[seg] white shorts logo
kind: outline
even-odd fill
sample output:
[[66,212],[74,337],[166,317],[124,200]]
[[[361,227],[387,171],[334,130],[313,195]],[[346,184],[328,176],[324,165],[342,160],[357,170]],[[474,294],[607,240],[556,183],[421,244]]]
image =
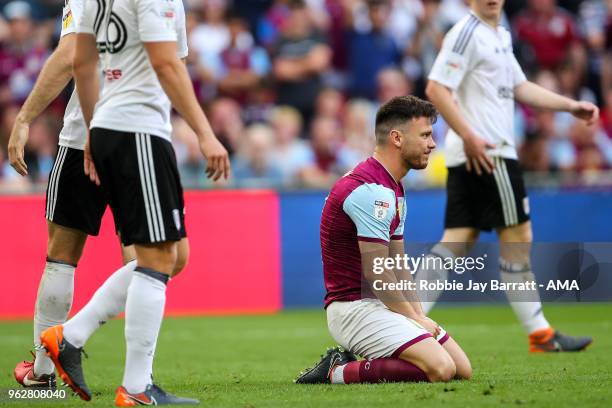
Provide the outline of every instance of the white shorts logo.
[[527,215],[529,215],[530,211],[530,209],[528,197],[524,197],[523,200],[523,205],[524,213]]
[[181,223],[180,214],[178,209],[174,209],[172,212],[175,225],[177,231],[180,231],[181,227]]

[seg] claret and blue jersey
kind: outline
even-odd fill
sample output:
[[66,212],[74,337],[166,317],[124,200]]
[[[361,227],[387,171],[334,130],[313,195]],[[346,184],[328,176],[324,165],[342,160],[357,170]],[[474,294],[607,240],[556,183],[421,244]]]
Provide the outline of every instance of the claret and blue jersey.
[[358,241],[376,242],[388,245],[389,241],[403,239],[403,232],[406,209],[404,203],[404,189],[385,168],[381,163],[371,156],[346,175],[336,182],[327,199],[322,213],[320,235],[325,284],[326,288],[325,307],[334,301],[352,301],[361,299],[361,256]]

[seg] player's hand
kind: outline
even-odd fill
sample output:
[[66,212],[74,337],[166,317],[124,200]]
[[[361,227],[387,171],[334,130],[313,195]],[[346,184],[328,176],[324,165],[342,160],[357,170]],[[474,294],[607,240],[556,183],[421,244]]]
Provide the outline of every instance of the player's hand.
[[17,119],[13,126],[8,144],[9,163],[20,175],[24,176],[28,175],[27,166],[24,159],[24,149],[29,137],[29,124]]
[[91,153],[89,141],[89,137],[88,136],[84,150],[84,172],[90,179],[93,182],[98,186],[100,186],[100,181],[96,171],[93,159]]
[[424,316],[420,317],[414,320],[424,328],[436,338],[437,338],[440,333],[441,329],[439,325],[434,321],[428,317]]
[[599,108],[595,105],[589,102],[583,101],[574,101],[570,109],[570,113],[576,117],[585,121],[587,125],[591,125],[597,122],[599,118]]
[[463,139],[464,143],[464,150],[467,158],[466,165],[467,170],[470,171],[474,170],[480,177],[483,169],[488,173],[492,173],[495,166],[492,159],[486,154],[486,150],[495,148],[496,146],[475,135],[471,135]]
[[200,150],[207,161],[206,176],[214,181],[219,180],[222,176],[225,180],[229,177],[230,168],[230,164],[228,152],[218,140],[215,136],[210,136],[203,139],[200,143]]

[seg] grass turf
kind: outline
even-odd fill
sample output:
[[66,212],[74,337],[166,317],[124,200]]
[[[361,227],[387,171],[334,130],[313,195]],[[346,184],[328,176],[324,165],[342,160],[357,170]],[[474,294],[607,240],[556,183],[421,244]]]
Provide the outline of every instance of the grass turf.
[[[318,360],[319,354],[334,343],[328,334],[323,311],[291,311],[269,316],[166,318],[158,344],[155,369],[156,381],[172,393],[200,398],[204,407],[319,407],[323,406],[378,407],[388,406],[451,407],[511,406],[548,407],[611,407],[612,400],[612,304],[583,304],[579,305],[551,305],[546,307],[548,319],[565,332],[572,334],[589,334],[595,337],[595,343],[584,353],[528,355],[525,335],[507,306],[470,306],[436,309],[431,316],[443,325],[466,351],[474,366],[474,378],[470,381],[441,384],[391,384],[336,386],[300,386],[292,384],[292,379],[302,369]],[[93,336],[86,347],[89,357],[84,363],[86,378],[95,396],[89,404],[73,396],[59,406],[112,406],[114,391],[121,381],[124,358],[123,320],[109,322]],[[28,358],[28,348],[31,337],[31,322],[0,322],[0,337],[2,348],[0,355],[0,405],[24,406],[28,405],[57,407],[59,402],[14,403],[6,400],[7,388],[17,388],[11,372],[17,360]]]

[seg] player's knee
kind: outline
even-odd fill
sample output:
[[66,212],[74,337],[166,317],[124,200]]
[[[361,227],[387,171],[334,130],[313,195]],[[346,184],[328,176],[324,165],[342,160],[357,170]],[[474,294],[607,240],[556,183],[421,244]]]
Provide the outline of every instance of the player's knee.
[[74,265],[77,264],[82,254],[87,235],[84,233],[76,231],[65,231],[57,227],[53,227],[49,226],[49,236],[47,248],[47,254],[48,258],[58,261]]
[[177,251],[177,257],[173,273],[172,275],[173,277],[179,274],[185,267],[188,261],[189,255],[189,248],[187,245],[183,245],[179,244]]
[[447,382],[455,378],[456,374],[456,367],[454,363],[451,359],[446,359],[437,363],[428,369],[426,373],[428,378],[432,382]]
[[467,360],[456,363],[456,373],[454,378],[458,379],[467,380],[471,379],[472,375],[472,367],[470,361],[466,359]]
[[176,250],[177,256],[174,268],[171,276],[173,277],[179,274],[185,267],[188,261],[190,252],[189,245],[187,238],[182,238],[176,245]]

